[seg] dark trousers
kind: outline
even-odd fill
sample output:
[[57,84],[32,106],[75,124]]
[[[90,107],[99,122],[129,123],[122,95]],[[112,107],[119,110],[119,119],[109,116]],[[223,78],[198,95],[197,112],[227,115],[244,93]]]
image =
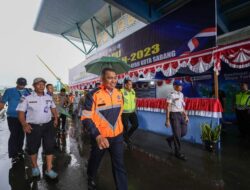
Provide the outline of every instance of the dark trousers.
[[[131,112],[133,113],[123,113],[122,116],[122,120],[124,128],[124,137],[126,138],[130,138],[134,132],[138,127],[138,120],[137,116],[135,112]],[[129,121],[131,125],[131,128],[129,128]]]
[[59,121],[60,121],[61,118],[61,122],[59,122],[59,123],[59,129],[61,125],[61,129],[64,131],[65,131],[66,119],[66,115],[62,114],[60,114]]
[[241,134],[241,135],[246,136],[249,131],[250,126],[249,125],[249,121],[250,119],[248,114],[248,110],[240,110],[236,109],[236,115],[238,127]]
[[90,156],[88,164],[87,174],[89,178],[93,179],[96,177],[99,166],[103,156],[107,149],[109,151],[111,158],[112,166],[112,170],[117,190],[126,190],[128,189],[127,184],[127,175],[124,164],[124,158],[123,141],[123,137],[124,136],[120,135],[112,138],[108,138],[109,144],[110,142],[110,146],[109,148],[104,150],[100,150],[96,143],[95,139],[92,139],[91,145],[92,144]]
[[32,128],[32,129],[31,133],[27,133],[26,135],[27,143],[27,151],[29,155],[32,155],[37,154],[42,142],[43,147],[43,151],[45,155],[50,155],[54,153],[55,143],[56,145],[55,136],[55,130],[52,122],[51,122],[44,124],[40,125],[34,124],[30,124]]
[[175,152],[179,152],[181,149],[181,145],[180,141],[181,137],[185,136],[187,132],[187,124],[185,120],[184,115],[180,112],[170,112],[170,122],[172,130],[173,135],[168,138],[169,140],[174,142],[175,150]]
[[22,147],[23,149],[24,137],[24,132],[21,124],[18,118],[12,117],[7,117],[8,124],[10,133],[10,135],[8,143],[8,148],[9,158],[13,158],[19,155],[17,154],[23,152]]

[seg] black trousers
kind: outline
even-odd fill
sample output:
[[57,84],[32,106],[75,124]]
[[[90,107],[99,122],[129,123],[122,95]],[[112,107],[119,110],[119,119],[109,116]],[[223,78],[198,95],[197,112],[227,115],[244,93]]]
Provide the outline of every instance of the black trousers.
[[62,130],[65,131],[66,119],[66,115],[62,114],[60,114],[59,121],[60,121],[61,118],[61,122],[58,122],[59,124],[59,128],[60,130],[60,126]]
[[[138,127],[138,120],[137,116],[135,112],[131,112],[133,113],[122,113],[122,120],[124,128],[124,137],[126,138],[130,138]],[[130,129],[129,127],[129,121],[131,125]]]
[[117,190],[126,190],[128,189],[127,180],[127,175],[124,164],[124,158],[123,141],[123,137],[124,136],[120,135],[112,138],[108,138],[108,140],[110,145],[109,149],[100,150],[94,138],[91,141],[91,146],[92,144],[90,156],[88,164],[87,174],[89,178],[93,179],[96,177],[99,166],[103,156],[106,151],[107,150],[109,151],[111,158],[112,166],[112,170]]
[[9,158],[13,158],[19,155],[17,154],[23,152],[22,147],[23,149],[24,139],[24,132],[21,124],[18,118],[12,117],[7,117],[8,126],[9,126],[10,135],[8,143],[8,148]]
[[168,138],[169,140],[174,142],[175,150],[175,152],[179,152],[181,149],[181,145],[180,141],[181,137],[185,136],[187,132],[187,124],[185,120],[184,115],[180,112],[170,112],[170,122],[173,135]]
[[42,142],[43,146],[43,150],[45,154],[46,155],[50,155],[54,153],[54,149],[56,144],[55,137],[55,131],[52,120],[51,122],[44,124],[40,125],[34,124],[30,124],[32,128],[32,129],[31,133],[27,134],[29,133],[26,134],[27,144],[27,151],[29,155],[32,155],[37,154]]
[[237,108],[235,113],[236,113],[237,122],[240,133],[245,136],[248,132],[249,134],[250,125],[249,127],[250,121],[249,123],[250,118],[249,117],[250,115],[248,115],[248,110],[239,110]]

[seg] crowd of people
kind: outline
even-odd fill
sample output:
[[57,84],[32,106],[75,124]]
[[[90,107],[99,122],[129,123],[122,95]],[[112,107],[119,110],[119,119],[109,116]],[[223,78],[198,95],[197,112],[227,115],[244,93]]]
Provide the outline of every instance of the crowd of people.
[[[53,156],[56,146],[56,136],[61,133],[65,134],[67,117],[79,119],[82,121],[82,127],[87,130],[91,140],[91,146],[90,155],[87,168],[88,184],[89,189],[96,189],[95,180],[100,163],[105,152],[108,151],[110,154],[114,179],[117,190],[128,190],[127,175],[124,163],[124,142],[130,150],[133,144],[131,138],[139,125],[136,108],[136,93],[132,86],[132,81],[128,79],[124,80],[124,85],[122,89],[117,89],[117,76],[115,70],[108,68],[103,68],[101,75],[101,85],[91,91],[80,94],[78,92],[66,94],[66,90],[63,87],[58,95],[54,92],[54,88],[52,84],[47,84],[46,80],[42,78],[35,78],[32,83],[34,90],[26,89],[27,82],[25,78],[17,78],[16,87],[6,89],[3,96],[1,97],[0,110],[8,103],[7,118],[10,134],[8,146],[8,152],[13,164],[24,158],[24,152],[30,156],[32,167],[32,177],[39,178],[41,174],[37,163],[38,151],[42,142],[43,153],[46,158],[46,168],[44,175],[51,179],[56,179],[58,176],[57,172],[53,170]],[[176,80],[173,84],[173,91],[169,94],[167,99],[166,118],[165,126],[172,128],[172,135],[166,139],[169,148],[173,150],[176,157],[182,160],[187,160],[181,149],[181,138],[186,135],[189,119],[185,109],[184,96],[182,92],[182,81]],[[239,120],[240,130],[244,135],[246,128],[246,114],[243,107],[249,99],[250,95],[247,85],[243,84],[240,92],[236,96],[236,115]],[[26,140],[25,152],[23,150],[25,134]]]

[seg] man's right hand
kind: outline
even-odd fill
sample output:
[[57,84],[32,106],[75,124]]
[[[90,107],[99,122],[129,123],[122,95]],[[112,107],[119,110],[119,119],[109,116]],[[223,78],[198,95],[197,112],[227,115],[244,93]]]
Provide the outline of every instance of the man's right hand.
[[30,124],[27,123],[23,125],[23,129],[25,133],[31,133],[32,129],[32,126],[31,128]]
[[170,126],[170,119],[167,119],[165,125],[168,129]]
[[109,148],[109,144],[108,139],[103,137],[100,135],[96,137],[96,141],[99,148],[99,149],[103,150],[101,149]]

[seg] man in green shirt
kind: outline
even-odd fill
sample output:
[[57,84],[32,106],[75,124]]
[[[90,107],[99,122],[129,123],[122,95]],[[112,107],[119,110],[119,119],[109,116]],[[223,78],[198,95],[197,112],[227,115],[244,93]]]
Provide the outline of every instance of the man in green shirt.
[[240,92],[237,93],[235,97],[235,111],[238,125],[241,136],[245,137],[249,131],[250,126],[248,126],[250,122],[249,121],[250,119],[248,114],[248,110],[249,108],[247,104],[250,97],[250,92],[248,89],[248,84],[244,82],[243,81],[240,85]]
[[[131,142],[130,138],[138,127],[138,119],[136,113],[136,94],[133,88],[132,87],[132,81],[128,79],[125,79],[124,84],[124,88],[121,89],[122,95],[123,93],[124,103],[124,108],[122,116],[122,120],[124,127],[124,139],[130,148],[131,146]],[[131,123],[131,127],[129,129],[129,122]]]

